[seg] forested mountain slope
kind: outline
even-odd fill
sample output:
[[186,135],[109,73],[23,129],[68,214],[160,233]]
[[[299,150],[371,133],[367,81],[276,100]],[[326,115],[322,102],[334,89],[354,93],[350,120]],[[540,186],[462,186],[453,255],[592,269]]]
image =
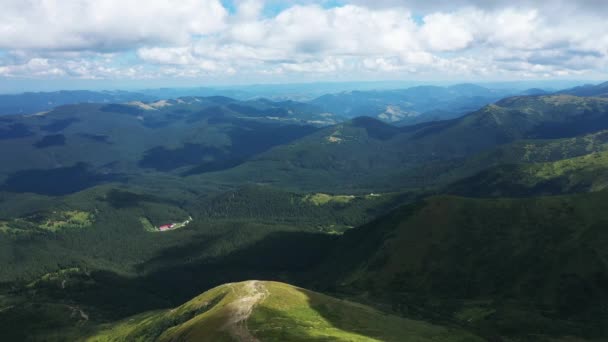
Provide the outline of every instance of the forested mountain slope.
[[[565,95],[510,97],[458,119],[398,128],[371,118],[357,118],[341,124],[324,128],[313,134],[272,149],[227,172],[205,175],[205,181],[233,182],[237,179],[269,184],[313,190],[328,185],[340,189],[367,191],[378,189],[413,188],[436,184],[440,177],[438,163],[453,168],[479,153],[523,139],[548,139],[571,138],[596,132],[608,128],[608,100],[596,98],[584,98]],[[493,164],[480,165],[483,169]],[[274,170],[270,174],[264,170]]]
[[[457,326],[489,340],[527,341],[567,337],[605,338],[606,316],[606,219],[608,102],[601,98],[554,95],[510,97],[454,120],[399,127],[366,116],[327,126],[332,119],[316,107],[295,102],[241,101],[223,97],[191,98],[157,102],[121,104],[86,104],[61,107],[45,115],[4,117],[0,122],[2,184],[0,188],[0,328],[18,337],[63,340],[86,333],[121,338],[135,334],[190,334],[190,328],[215,334],[208,323],[194,324],[205,313],[182,308],[165,312],[218,285],[253,279],[271,279],[302,286],[442,326]],[[357,338],[333,324],[359,320],[340,308],[324,322],[305,305],[295,308],[311,313],[310,317],[296,316],[295,331],[313,321],[329,335],[304,335],[308,338]],[[384,327],[375,314],[366,317],[373,323],[361,339],[381,338]],[[446,329],[425,324],[431,337],[444,338]],[[279,309],[275,317],[294,318]],[[276,332],[260,330],[267,338]]]
[[593,337],[607,336],[608,313],[604,304],[608,298],[608,250],[605,245],[608,240],[607,191],[590,194],[522,199],[474,199],[446,196],[433,197],[397,210],[383,218],[346,233],[321,267],[326,279],[333,279],[336,291],[344,291],[386,301],[403,313],[426,315],[433,311],[440,317],[459,320],[481,331],[524,336],[542,332],[546,335],[575,335]]
[[115,181],[124,182],[130,177],[137,182],[142,174],[160,173],[176,175],[202,173],[230,168],[274,146],[288,142],[314,132],[319,124],[334,123],[329,118],[319,116],[315,109],[307,105],[290,102],[276,103],[264,100],[243,102],[223,97],[187,98],[149,103],[136,102],[128,104],[84,104],[59,107],[46,114],[27,116],[5,116],[0,122],[0,180],[4,182],[3,190],[15,192],[35,192],[41,194],[58,195],[75,192],[100,183]]

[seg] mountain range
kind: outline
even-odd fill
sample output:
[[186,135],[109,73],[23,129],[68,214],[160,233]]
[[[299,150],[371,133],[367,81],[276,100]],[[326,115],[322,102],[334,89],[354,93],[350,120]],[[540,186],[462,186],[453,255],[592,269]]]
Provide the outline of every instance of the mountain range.
[[[601,84],[548,93],[532,89],[523,96],[469,85],[329,94],[305,103],[291,100],[237,99],[221,96],[187,96],[164,100],[114,93],[56,107],[44,113],[0,116],[0,323],[1,334],[9,340],[58,341],[208,340],[315,341],[601,341],[608,338],[608,207],[608,102]],[[392,117],[380,117],[388,104],[412,111],[451,111],[432,120],[391,123]]]
[[[186,97],[208,97],[219,96],[230,97],[242,101],[267,98],[274,101],[297,101],[314,105],[326,112],[345,119],[361,116],[372,116],[386,122],[407,125],[456,117],[495,101],[508,95],[535,95],[548,94],[548,91],[536,88],[518,90],[522,85],[514,85],[515,89],[490,88],[472,84],[460,84],[449,86],[418,86],[406,88],[399,84],[366,83],[334,84],[266,86],[233,87],[220,89],[203,87],[193,88],[171,88],[147,89],[136,91],[66,91],[13,94],[0,95],[0,115],[15,114],[32,114],[47,111],[62,105],[85,103],[124,103],[132,101],[153,102],[164,99]],[[346,88],[359,90],[341,90]]]

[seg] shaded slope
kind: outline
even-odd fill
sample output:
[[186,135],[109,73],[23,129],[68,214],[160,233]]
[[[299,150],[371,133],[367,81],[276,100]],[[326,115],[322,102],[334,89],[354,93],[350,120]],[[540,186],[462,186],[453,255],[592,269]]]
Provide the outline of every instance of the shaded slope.
[[347,232],[339,242],[337,248],[322,267],[327,277],[333,278],[338,289],[356,294],[369,293],[369,297],[390,302],[394,309],[405,313],[458,320],[491,334],[508,335],[573,335],[593,337],[607,337],[608,312],[603,304],[608,300],[608,229],[608,192],[580,195],[524,199],[472,199],[442,196],[404,207],[377,221]]
[[[50,179],[54,173],[61,173],[63,169],[87,164],[92,174],[128,174],[130,180],[140,181],[142,174],[172,173],[172,177],[177,178],[184,174],[195,174],[226,169],[240,164],[254,156],[275,146],[287,143],[316,131],[320,119],[328,119],[317,115],[317,111],[310,106],[293,102],[278,103],[265,100],[243,102],[226,98],[185,98],[146,103],[134,102],[123,104],[99,104],[87,103],[58,107],[46,114],[4,116],[0,123],[0,182],[35,173],[42,179]],[[41,188],[38,193],[54,194]],[[58,182],[55,186],[62,187],[63,183]],[[12,185],[15,192],[20,190]]]
[[393,139],[400,137],[399,129],[371,118],[364,118],[322,129],[308,136],[274,148],[233,169],[221,173],[209,174],[200,181],[227,183],[250,182],[274,185],[296,190],[352,191],[353,188],[364,188],[375,179],[369,177],[371,173],[389,172],[399,161],[394,154],[396,146]]

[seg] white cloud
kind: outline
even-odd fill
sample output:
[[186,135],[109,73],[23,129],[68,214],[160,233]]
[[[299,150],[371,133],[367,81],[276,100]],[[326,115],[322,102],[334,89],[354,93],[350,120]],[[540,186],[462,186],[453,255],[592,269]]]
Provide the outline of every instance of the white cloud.
[[570,0],[499,0],[435,0],[431,1],[427,0],[350,0],[351,3],[370,8],[390,8],[400,6],[405,6],[415,11],[425,13],[441,11],[453,11],[469,7],[473,7],[484,10],[497,10],[507,8],[518,8],[522,9],[539,8],[544,12],[580,12],[600,14],[604,11],[608,10],[608,2],[601,0],[578,0],[574,1]]
[[33,58],[25,63],[21,64],[1,66],[0,69],[0,75],[23,75],[21,74],[40,76],[64,76],[65,72],[60,68],[51,65],[47,59],[39,58]]
[[463,17],[451,14],[439,13],[435,13],[425,17],[423,26],[420,32],[422,41],[431,49],[435,51],[448,51],[466,49],[474,40],[474,30],[470,21]]
[[144,2],[135,0],[3,0],[0,15],[0,48],[13,49],[46,49],[77,50],[81,49],[110,50],[129,48],[147,44],[187,43],[193,35],[202,35],[217,32],[225,27],[227,12],[218,0],[148,0]]
[[[260,0],[238,1],[236,11],[231,16],[218,0],[151,0],[143,4],[134,0],[31,0],[27,1],[5,0],[9,3],[0,14],[0,47],[11,50],[8,56],[0,57],[0,75],[43,77],[131,77],[136,78],[213,76],[217,78],[245,75],[282,75],[297,78],[303,75],[350,75],[354,78],[391,76],[446,77],[539,77],[606,74],[608,63],[608,33],[601,13],[607,14],[608,6],[598,6],[595,14],[590,11],[592,0],[573,3],[560,0],[553,1],[551,6],[528,0],[488,2],[477,0],[429,1],[352,1],[350,5],[328,8],[318,5],[319,1],[300,1],[290,4],[273,16],[264,16],[264,2]],[[120,58],[126,54],[136,55],[125,62]]]
[[195,64],[197,61],[189,47],[161,48],[154,47],[152,48],[142,48],[138,50],[138,55],[143,61],[159,64],[165,64],[186,65]]
[[238,5],[237,12],[237,16],[238,20],[254,20],[259,18],[264,7],[264,2],[260,0],[242,0]]
[[311,70],[325,70],[329,72],[341,70],[343,62],[347,59],[385,54],[398,54],[420,50],[420,45],[415,36],[416,26],[407,11],[397,10],[388,10],[372,11],[361,7],[347,6],[327,10],[315,5],[291,7],[273,18],[257,20],[249,19],[235,22],[222,36],[192,42],[188,47],[177,48],[141,48],[137,54],[147,61],[162,64],[184,64],[183,61],[190,61],[193,65],[198,58],[225,60],[230,59],[235,65],[245,65],[274,64],[283,71],[304,72]]

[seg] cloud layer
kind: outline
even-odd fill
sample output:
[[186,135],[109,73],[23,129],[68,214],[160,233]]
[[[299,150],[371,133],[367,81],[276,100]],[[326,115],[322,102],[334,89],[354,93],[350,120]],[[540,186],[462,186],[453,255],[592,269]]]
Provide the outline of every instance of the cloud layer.
[[476,0],[403,1],[391,0],[370,1],[354,0],[329,7],[325,1],[288,2],[249,0],[231,2],[236,6],[227,6],[216,0],[149,0],[144,3],[136,0],[5,0],[0,18],[0,76],[32,78],[148,79],[152,78],[253,79],[257,80],[349,77],[355,79],[398,77],[419,78],[490,78],[597,77],[606,76],[608,65],[608,35],[604,21],[608,6],[604,1],[583,0],[575,3],[558,0],[541,2],[521,0],[491,2]]

